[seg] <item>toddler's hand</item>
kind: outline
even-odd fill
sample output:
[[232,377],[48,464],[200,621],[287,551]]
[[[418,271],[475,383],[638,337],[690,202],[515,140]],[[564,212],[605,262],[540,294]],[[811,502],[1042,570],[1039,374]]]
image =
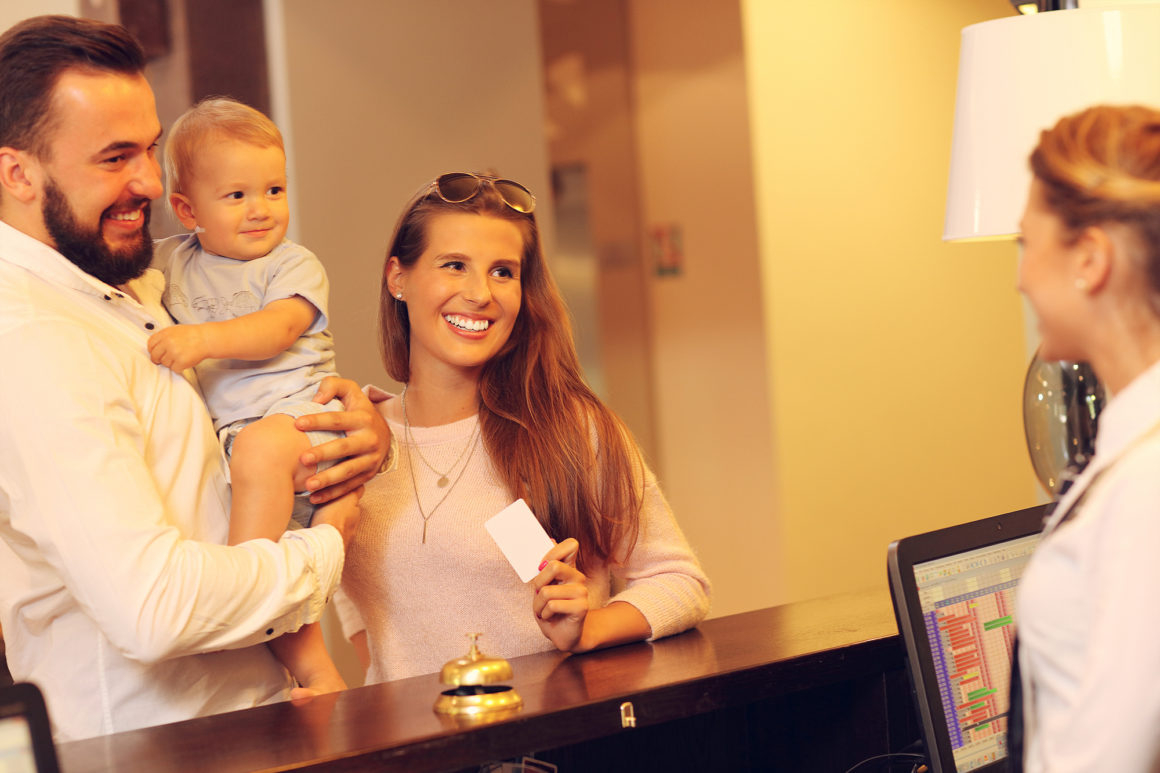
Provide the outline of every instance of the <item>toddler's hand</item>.
[[209,348],[204,329],[201,325],[182,325],[178,324],[158,331],[149,338],[147,345],[152,361],[179,373],[198,364],[209,356]]

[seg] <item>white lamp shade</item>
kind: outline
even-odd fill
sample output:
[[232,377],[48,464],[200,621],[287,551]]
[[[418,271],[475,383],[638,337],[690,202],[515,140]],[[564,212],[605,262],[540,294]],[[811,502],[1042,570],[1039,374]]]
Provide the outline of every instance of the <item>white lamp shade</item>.
[[1027,161],[1041,130],[1051,127],[1061,117],[1095,104],[1145,104],[1160,108],[1160,2],[1112,8],[1082,8],[1006,18],[968,26],[962,32],[962,37],[944,240],[1000,238],[1016,236],[1031,177]]

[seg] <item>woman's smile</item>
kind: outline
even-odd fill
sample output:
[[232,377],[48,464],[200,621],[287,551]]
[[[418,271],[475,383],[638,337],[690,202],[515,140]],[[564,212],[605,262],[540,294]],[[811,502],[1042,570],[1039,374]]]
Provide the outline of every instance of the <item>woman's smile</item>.
[[410,268],[405,269],[392,257],[391,268],[395,293],[401,292],[410,325],[410,355],[412,367],[419,369],[444,366],[475,373],[500,352],[510,337],[521,307],[522,297],[520,274],[524,243],[522,233],[511,221],[470,213],[447,212],[432,217],[427,228],[426,250]]
[[453,327],[460,331],[467,332],[484,332],[490,327],[490,321],[486,319],[475,319],[456,314],[445,314],[444,319]]

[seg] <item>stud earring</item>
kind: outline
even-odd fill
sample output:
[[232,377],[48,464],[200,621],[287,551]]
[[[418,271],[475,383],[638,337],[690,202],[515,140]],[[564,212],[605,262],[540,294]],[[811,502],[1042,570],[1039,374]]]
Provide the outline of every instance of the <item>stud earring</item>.
[[395,294],[396,299],[401,300],[402,300],[403,294],[401,291]]

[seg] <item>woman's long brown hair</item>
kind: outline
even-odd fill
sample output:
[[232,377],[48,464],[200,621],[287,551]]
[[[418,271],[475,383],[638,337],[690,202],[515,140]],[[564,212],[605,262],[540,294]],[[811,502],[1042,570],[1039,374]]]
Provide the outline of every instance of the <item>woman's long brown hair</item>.
[[[576,538],[582,546],[577,565],[585,572],[606,562],[623,562],[631,551],[637,536],[644,481],[643,461],[627,427],[592,391],[584,380],[574,344],[568,312],[545,261],[534,216],[510,209],[488,181],[476,196],[462,203],[445,203],[430,186],[411,202],[396,225],[387,258],[396,257],[404,268],[410,268],[426,249],[426,230],[433,215],[448,212],[476,214],[512,222],[520,230],[524,245],[520,274],[522,305],[512,332],[504,347],[483,368],[479,382],[481,434],[496,470],[515,497],[525,499],[553,539]],[[391,296],[384,265],[380,302],[380,344],[385,367],[392,378],[404,383],[410,380],[410,327],[405,303]]]

